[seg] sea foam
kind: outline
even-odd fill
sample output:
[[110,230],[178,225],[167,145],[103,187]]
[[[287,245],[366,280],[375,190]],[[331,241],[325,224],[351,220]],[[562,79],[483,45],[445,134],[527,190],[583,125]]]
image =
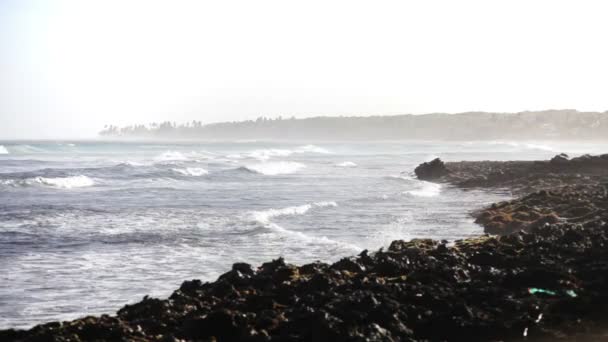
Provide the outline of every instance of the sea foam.
[[183,153],[176,151],[167,151],[155,157],[155,160],[160,162],[167,161],[184,161],[188,159]]
[[423,181],[421,181],[422,184],[420,188],[418,189],[407,191],[405,193],[413,196],[422,197],[433,197],[439,195],[441,191],[441,185],[439,184]]
[[173,171],[182,175],[187,176],[200,176],[207,175],[208,171],[202,168],[190,167],[186,167],[188,168],[180,169],[176,168],[170,169]]
[[333,207],[337,206],[337,202],[317,202],[298,206],[288,207],[280,209],[271,209],[251,212],[251,215],[254,221],[265,228],[283,235],[289,236],[298,240],[299,241],[317,244],[323,244],[337,246],[341,248],[358,252],[362,249],[355,245],[338,241],[332,240],[324,236],[320,237],[312,236],[306,234],[302,232],[290,230],[283,227],[271,221],[272,218],[280,216],[297,215],[302,215],[314,208]]
[[96,183],[92,179],[86,176],[82,175],[77,176],[61,177],[46,177],[38,176],[36,177],[18,180],[3,180],[2,184],[6,185],[15,186],[44,186],[48,187],[66,189],[86,187],[92,186]]
[[331,207],[336,207],[338,203],[331,201],[329,202],[318,202],[297,206],[288,207],[280,209],[270,209],[262,211],[255,211],[251,213],[253,218],[258,222],[265,224],[269,223],[271,218],[280,216],[293,215],[302,215],[306,213],[310,210],[314,208]]
[[263,149],[255,150],[247,154],[247,157],[265,161],[273,157],[286,157],[295,154],[311,153],[326,154],[330,153],[327,149],[314,145],[306,145],[291,149]]
[[289,174],[294,173],[303,168],[306,167],[303,163],[284,161],[280,161],[278,162],[265,162],[257,164],[247,165],[246,164],[245,169],[261,174],[266,175],[274,175]]

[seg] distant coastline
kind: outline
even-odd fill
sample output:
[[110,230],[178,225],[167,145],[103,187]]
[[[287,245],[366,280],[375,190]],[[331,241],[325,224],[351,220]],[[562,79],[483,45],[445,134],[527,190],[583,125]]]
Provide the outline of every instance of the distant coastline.
[[511,140],[515,139],[536,140],[605,140],[608,135],[608,112],[583,112],[568,109],[562,110],[529,111],[516,113],[469,112],[454,114],[439,113],[415,115],[348,117],[343,116],[335,117],[324,116],[300,119],[279,117],[273,118],[260,117],[254,120],[205,124],[197,120],[185,123],[166,122],[126,126],[122,127],[108,125],[98,134],[103,139],[134,140],[309,140],[313,139],[334,141],[427,140],[465,141],[486,140]]

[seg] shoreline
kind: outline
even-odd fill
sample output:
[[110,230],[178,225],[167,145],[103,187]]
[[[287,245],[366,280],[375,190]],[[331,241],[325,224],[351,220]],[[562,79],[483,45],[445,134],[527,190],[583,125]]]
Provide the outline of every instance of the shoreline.
[[448,183],[461,188],[511,189],[514,199],[475,209],[474,218],[488,233],[499,234],[456,241],[453,245],[443,241],[417,239],[407,242],[396,240],[386,249],[372,253],[365,251],[354,257],[344,258],[331,265],[319,262],[300,266],[286,264],[281,258],[264,264],[257,269],[239,262],[214,282],[187,281],[166,300],[145,298],[141,302],[123,307],[115,316],[86,317],[69,322],[55,322],[38,325],[29,330],[0,330],[0,341],[45,340],[56,338],[79,340],[213,340],[225,341],[240,340],[263,341],[272,340],[388,340],[403,341],[428,340],[515,340],[519,339],[548,340],[559,338],[602,338],[608,330],[601,326],[608,316],[608,296],[602,292],[608,282],[607,221],[608,155],[573,158],[558,156],[549,161],[531,162],[442,162],[438,159],[420,165],[415,172],[420,180]]

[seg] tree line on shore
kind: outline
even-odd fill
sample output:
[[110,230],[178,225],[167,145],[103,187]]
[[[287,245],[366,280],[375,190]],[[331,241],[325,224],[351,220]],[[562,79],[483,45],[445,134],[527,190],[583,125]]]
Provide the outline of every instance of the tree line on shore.
[[212,140],[235,139],[267,139],[271,140],[308,139],[339,140],[423,140],[485,140],[508,139],[549,140],[598,140],[608,138],[608,112],[581,112],[574,110],[549,110],[512,113],[471,112],[455,114],[438,113],[419,115],[371,116],[324,116],[302,119],[278,117],[274,119],[263,117],[253,120],[205,124],[196,120],[180,124],[170,121],[121,127],[109,124],[100,132],[100,136],[112,138],[157,139],[195,139]]

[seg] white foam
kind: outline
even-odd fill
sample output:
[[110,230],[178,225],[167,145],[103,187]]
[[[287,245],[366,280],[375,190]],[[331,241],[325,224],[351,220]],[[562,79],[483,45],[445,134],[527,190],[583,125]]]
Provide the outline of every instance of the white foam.
[[16,186],[43,186],[55,188],[68,189],[86,187],[92,186],[96,183],[92,179],[88,177],[83,175],[78,176],[60,177],[43,177],[39,176],[20,180],[15,180],[11,179],[7,180],[2,180],[1,183],[5,185]]
[[324,154],[328,154],[331,152],[326,149],[315,145],[306,145],[299,147],[296,149],[296,153],[303,153],[308,152]]
[[336,166],[343,167],[355,167],[358,165],[355,163],[350,161],[346,161],[341,163],[336,164]]
[[289,174],[294,173],[303,168],[306,167],[304,164],[296,162],[281,161],[279,162],[265,162],[257,164],[250,165],[246,165],[245,168],[249,170],[260,174],[267,175],[272,175]]
[[9,154],[9,151],[2,145],[0,145],[0,154]]
[[118,166],[119,165],[124,165],[133,167],[146,166],[146,164],[141,162],[131,161],[130,160],[126,160],[126,161],[119,162]]
[[264,161],[269,159],[272,157],[285,157],[290,155],[294,153],[295,152],[291,150],[281,149],[263,149],[261,150],[257,150],[253,151],[248,154],[249,157],[252,158]]
[[183,153],[176,151],[166,151],[155,158],[156,161],[184,161],[188,159]]
[[286,157],[294,154],[313,153],[326,154],[330,153],[328,150],[318,146],[312,145],[306,145],[291,149],[263,149],[255,150],[247,154],[248,157],[260,160],[265,161],[273,157]]
[[265,224],[270,222],[270,219],[274,217],[290,215],[302,215],[306,213],[313,208],[332,207],[336,207],[337,203],[332,201],[330,202],[318,202],[297,206],[288,207],[280,209],[270,209],[262,211],[255,211],[251,213],[251,214],[255,221]]
[[171,170],[182,175],[187,176],[200,176],[207,175],[208,171],[202,168],[190,167],[186,167],[188,168],[180,169],[174,168]]
[[386,178],[391,179],[400,180],[411,181],[415,180],[411,177],[402,175],[388,175],[390,176],[386,176]]
[[407,191],[405,193],[413,196],[422,197],[433,197],[439,195],[441,191],[441,186],[440,184],[423,181],[419,181],[423,184],[422,185],[419,189]]
[[280,216],[293,215],[303,215],[313,208],[332,207],[337,207],[337,202],[317,202],[298,206],[288,207],[280,209],[270,209],[262,211],[255,211],[250,213],[254,221],[266,228],[287,236],[293,237],[299,241],[307,242],[317,244],[326,244],[336,246],[350,250],[357,251],[362,250],[358,246],[333,240],[330,239],[324,236],[320,237],[310,236],[301,232],[289,230],[275,223],[271,222],[271,218]]

